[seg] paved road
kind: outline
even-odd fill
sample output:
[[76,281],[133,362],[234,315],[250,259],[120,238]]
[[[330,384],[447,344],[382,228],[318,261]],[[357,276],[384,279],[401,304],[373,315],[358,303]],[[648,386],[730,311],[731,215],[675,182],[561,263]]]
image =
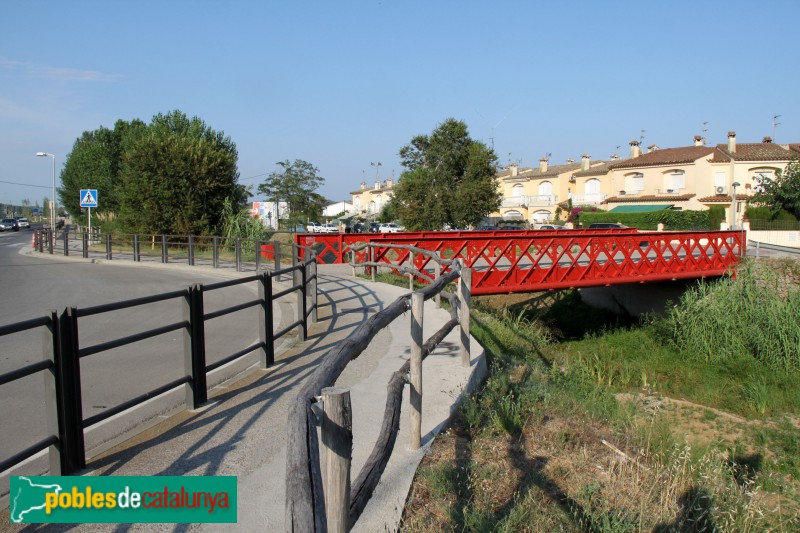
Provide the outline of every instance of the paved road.
[[[31,231],[0,233],[0,326],[41,316],[51,309],[61,311],[68,306],[84,307],[177,290],[191,284],[217,281],[235,276],[232,272],[174,266],[137,266],[126,262],[93,263],[77,258],[52,257],[42,258],[19,253],[30,249]],[[182,331],[177,331],[108,352],[99,353],[82,359],[83,408],[85,418],[184,375]],[[44,414],[42,374],[38,373],[0,388],[0,457],[5,458],[47,435]],[[79,323],[81,346],[92,345],[182,320],[181,300],[172,301],[84,318]],[[209,321],[206,325],[207,361],[213,362],[257,342],[258,334],[257,313],[252,308]],[[0,374],[42,359],[43,328],[29,332],[0,337]],[[254,299],[257,293],[255,283],[210,292],[205,294],[206,312]],[[98,445],[123,429],[107,427],[105,432],[87,436],[87,446]],[[183,400],[180,392],[170,399],[172,405]],[[252,363],[252,359],[235,369],[240,371]],[[282,315],[280,306],[276,311],[276,325]],[[168,405],[156,407],[156,413],[166,410]],[[139,422],[132,420],[124,423],[128,426]]]

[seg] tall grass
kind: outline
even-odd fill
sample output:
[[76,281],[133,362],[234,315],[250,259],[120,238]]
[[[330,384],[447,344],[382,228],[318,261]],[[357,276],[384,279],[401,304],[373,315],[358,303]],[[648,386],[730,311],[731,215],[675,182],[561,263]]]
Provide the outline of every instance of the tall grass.
[[800,290],[785,286],[778,275],[763,264],[745,262],[737,272],[736,279],[725,278],[715,283],[702,283],[685,294],[678,305],[670,310],[663,323],[657,325],[657,329],[674,345],[690,356],[712,362],[725,363],[747,355],[772,368],[800,369]]

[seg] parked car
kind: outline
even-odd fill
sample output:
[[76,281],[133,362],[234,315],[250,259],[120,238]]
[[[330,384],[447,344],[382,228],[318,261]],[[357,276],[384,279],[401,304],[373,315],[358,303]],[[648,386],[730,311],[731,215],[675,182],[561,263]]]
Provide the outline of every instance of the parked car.
[[321,224],[317,222],[308,222],[306,225],[306,231],[312,233],[317,233],[319,232],[319,228]]
[[0,222],[3,226],[3,231],[10,230],[19,231],[20,227],[18,221],[14,218],[3,218],[1,222]]
[[503,231],[522,231],[526,229],[522,226],[503,226],[498,228],[498,230]]
[[498,229],[497,226],[491,225],[484,225],[476,228],[474,229],[477,231],[495,231]]
[[628,227],[622,224],[618,223],[592,223],[589,225],[589,229],[629,229]]
[[18,223],[20,228],[30,228],[30,223],[26,217],[16,217]]
[[336,233],[339,231],[338,226],[328,223],[324,223],[326,224],[321,224],[317,227],[316,232],[319,233]]
[[562,225],[548,224],[541,224],[538,229],[545,230],[566,230],[567,228],[568,227]]
[[380,225],[376,222],[370,222],[369,225],[369,232],[375,233],[379,232]]
[[402,230],[397,224],[393,223],[384,223],[379,225],[379,233],[398,233],[402,231]]

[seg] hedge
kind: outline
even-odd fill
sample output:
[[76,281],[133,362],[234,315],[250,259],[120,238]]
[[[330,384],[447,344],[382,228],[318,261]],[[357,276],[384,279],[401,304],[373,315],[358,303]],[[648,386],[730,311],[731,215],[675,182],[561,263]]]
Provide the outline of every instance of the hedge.
[[620,223],[626,226],[646,230],[656,230],[659,223],[664,224],[664,230],[718,230],[721,222],[725,219],[725,208],[721,206],[712,206],[709,210],[699,211],[678,211],[665,209],[657,211],[641,212],[580,212],[579,220],[583,227],[587,227],[592,223],[603,222]]

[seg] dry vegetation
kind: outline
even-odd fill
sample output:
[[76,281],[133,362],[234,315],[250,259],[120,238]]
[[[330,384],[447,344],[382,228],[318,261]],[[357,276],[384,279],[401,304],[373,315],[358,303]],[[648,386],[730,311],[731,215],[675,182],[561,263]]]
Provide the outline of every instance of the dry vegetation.
[[[463,403],[448,431],[438,437],[419,470],[406,507],[401,528],[406,531],[800,531],[800,432],[797,415],[800,398],[800,374],[795,366],[777,373],[762,361],[726,365],[697,359],[651,340],[652,324],[613,328],[577,341],[556,342],[542,315],[529,311],[544,301],[516,296],[513,304],[492,297],[473,315],[473,331],[490,354],[491,374],[484,388]],[[754,271],[772,273],[758,278],[762,288],[780,289],[783,300],[797,290],[800,270],[796,262],[779,261],[759,264]]]

